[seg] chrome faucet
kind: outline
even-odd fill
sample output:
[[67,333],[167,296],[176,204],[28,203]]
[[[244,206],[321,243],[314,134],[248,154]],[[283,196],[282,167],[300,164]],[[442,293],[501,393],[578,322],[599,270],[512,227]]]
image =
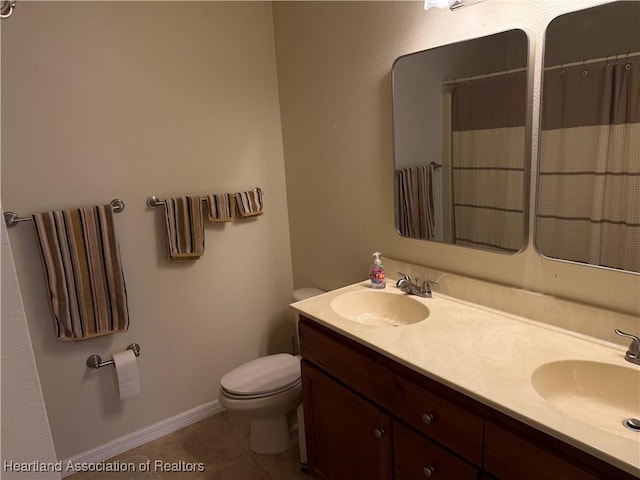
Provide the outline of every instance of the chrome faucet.
[[630,362],[635,364],[640,365],[640,339],[636,336],[622,331],[618,329],[615,329],[615,333],[621,336],[632,339],[632,341],[625,355],[625,359]]
[[431,298],[432,294],[429,283],[434,283],[427,280],[422,283],[422,286],[419,286],[411,281],[410,276],[400,272],[396,274],[402,277],[397,281],[396,286],[405,293],[410,295],[414,295],[426,298]]

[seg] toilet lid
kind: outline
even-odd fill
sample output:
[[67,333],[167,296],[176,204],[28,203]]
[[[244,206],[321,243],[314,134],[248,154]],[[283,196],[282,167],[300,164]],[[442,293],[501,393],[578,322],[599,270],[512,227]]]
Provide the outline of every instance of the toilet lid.
[[251,395],[271,393],[288,388],[300,381],[300,361],[298,357],[284,353],[262,357],[246,363],[234,369],[223,376],[220,382],[223,389],[233,394],[240,395]]

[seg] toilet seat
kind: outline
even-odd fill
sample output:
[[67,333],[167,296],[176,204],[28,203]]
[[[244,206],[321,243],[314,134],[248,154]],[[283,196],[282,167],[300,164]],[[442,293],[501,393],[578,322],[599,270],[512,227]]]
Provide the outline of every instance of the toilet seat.
[[232,370],[223,376],[220,381],[221,388],[227,397],[238,399],[252,399],[270,396],[289,390],[295,387],[301,382],[300,361],[298,357],[284,353],[262,357],[246,363]]
[[275,395],[283,393],[295,388],[301,383],[301,378],[298,381],[286,387],[268,392],[257,394],[238,394],[232,393],[227,390],[223,387],[221,389],[224,395],[229,398],[239,400],[248,400],[264,398],[271,397]]

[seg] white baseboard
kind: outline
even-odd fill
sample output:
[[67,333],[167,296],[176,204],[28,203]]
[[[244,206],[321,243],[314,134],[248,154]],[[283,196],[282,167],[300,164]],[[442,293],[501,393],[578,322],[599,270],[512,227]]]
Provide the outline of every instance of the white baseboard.
[[[156,423],[149,426],[77,455],[63,460],[63,465],[67,465],[68,462],[93,464],[101,462],[163,436],[211,416],[224,410],[217,399]],[[60,477],[64,478],[74,473],[73,471],[63,472]]]

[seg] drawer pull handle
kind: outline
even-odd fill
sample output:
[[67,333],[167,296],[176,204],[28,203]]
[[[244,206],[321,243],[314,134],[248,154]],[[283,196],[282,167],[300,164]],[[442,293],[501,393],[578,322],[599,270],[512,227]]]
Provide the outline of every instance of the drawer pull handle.
[[384,429],[380,428],[381,429],[376,429],[374,430],[374,434],[377,439],[380,439],[384,433]]
[[435,475],[436,471],[435,467],[427,466],[429,467],[424,467],[423,471],[425,476],[428,478],[432,478]]
[[422,419],[423,423],[427,424],[431,424],[435,419],[435,417],[434,415],[430,413],[427,413],[422,415]]

